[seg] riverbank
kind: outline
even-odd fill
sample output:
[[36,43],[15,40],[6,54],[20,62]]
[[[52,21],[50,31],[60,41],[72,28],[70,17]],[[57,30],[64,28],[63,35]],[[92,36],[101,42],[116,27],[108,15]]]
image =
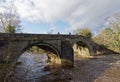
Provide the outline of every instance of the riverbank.
[[120,55],[118,54],[119,55],[115,54],[110,54],[112,55],[105,55],[96,57],[98,58],[83,59],[77,59],[75,62],[75,67],[73,72],[72,70],[73,78],[73,82],[120,82]]
[[77,58],[75,61],[75,67],[70,69],[62,69],[55,73],[55,72],[52,74],[47,75],[42,77],[41,82],[120,82],[120,55],[114,54],[110,54],[112,55],[106,55],[100,56],[90,57],[84,58],[86,57],[81,58]]
[[[54,69],[47,71],[50,72],[51,70],[51,73],[49,73],[40,77],[39,76],[35,79],[38,79],[34,82],[120,82],[120,54],[112,54],[110,55],[106,55],[90,57],[82,57],[75,59],[74,66],[74,68],[65,68],[59,67],[61,68]],[[14,77],[13,76],[13,80],[11,81],[7,81],[10,82],[33,82],[33,80],[25,81],[20,81]],[[38,72],[40,69],[37,68],[36,70],[39,75],[43,70],[42,69],[39,74]],[[37,66],[38,68],[39,66],[37,65],[41,62],[40,60],[37,64],[36,62]],[[31,66],[32,65],[35,65],[35,63],[33,64],[29,62]],[[29,60],[31,59],[28,56]],[[29,74],[25,76],[31,75]],[[32,73],[31,73],[32,75],[34,74]],[[33,78],[32,76],[31,80]],[[38,56],[37,58],[39,59]],[[30,72],[32,72],[31,70]],[[27,67],[28,69],[28,66]]]

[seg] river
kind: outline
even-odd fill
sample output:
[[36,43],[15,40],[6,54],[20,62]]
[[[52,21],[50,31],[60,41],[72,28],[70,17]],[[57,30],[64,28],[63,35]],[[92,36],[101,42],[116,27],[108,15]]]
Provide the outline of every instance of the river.
[[25,53],[23,54],[22,54],[20,58],[19,57],[18,62],[20,62],[20,64],[16,65],[15,69],[14,70],[14,74],[17,79],[22,81],[29,82],[37,82],[37,81],[41,76],[51,73],[47,71],[43,71],[43,69],[47,64],[46,59],[47,61],[47,57],[45,53],[43,54],[37,54],[29,53]]

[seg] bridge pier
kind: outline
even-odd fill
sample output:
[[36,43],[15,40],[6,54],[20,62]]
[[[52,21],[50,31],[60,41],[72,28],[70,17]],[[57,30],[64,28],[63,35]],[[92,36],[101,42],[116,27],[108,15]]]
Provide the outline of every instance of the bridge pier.
[[74,53],[71,43],[68,41],[62,41],[61,44],[61,55],[60,55],[62,66],[69,67],[74,67]]

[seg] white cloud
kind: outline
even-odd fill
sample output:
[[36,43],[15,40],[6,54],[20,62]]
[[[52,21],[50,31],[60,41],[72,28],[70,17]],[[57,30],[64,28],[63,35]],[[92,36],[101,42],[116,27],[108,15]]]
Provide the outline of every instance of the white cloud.
[[[99,26],[105,22],[104,19],[108,16],[110,16],[119,11],[120,11],[120,0],[15,0],[15,2],[14,3],[17,9],[19,14],[23,19],[31,21],[37,21],[41,22],[52,23],[58,20],[64,21],[70,24],[70,28],[67,30],[73,30],[77,28],[84,27],[90,27],[91,29],[95,29],[97,25],[98,26]],[[7,0],[7,2],[11,1],[12,0]]]
[[49,29],[51,30],[55,30],[56,28],[57,27],[53,26]]
[[55,31],[57,27],[52,24],[51,23],[49,31],[47,33],[51,34],[55,32],[53,31]]
[[71,1],[67,0],[61,1],[63,0],[51,0],[53,1],[47,0],[16,0],[15,3],[16,8],[17,6],[18,11],[22,18],[25,18],[29,20],[33,20],[45,22],[52,22],[57,20],[60,19],[62,20],[63,19],[74,11],[78,5],[77,1],[78,2],[80,2],[79,0],[73,1],[73,0]]

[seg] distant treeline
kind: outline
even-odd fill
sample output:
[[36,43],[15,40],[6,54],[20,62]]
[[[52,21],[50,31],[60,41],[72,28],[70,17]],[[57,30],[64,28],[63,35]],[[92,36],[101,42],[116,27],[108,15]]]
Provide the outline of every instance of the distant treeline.
[[115,51],[120,53],[120,17],[116,16],[109,18],[108,22],[107,20],[107,25],[103,27],[105,28],[103,30],[102,29],[100,33],[95,36],[92,36],[92,33],[89,28],[77,29],[77,31],[75,31],[76,34],[85,36],[86,37],[93,39],[93,41],[94,41],[102,46],[107,47],[107,48]]

